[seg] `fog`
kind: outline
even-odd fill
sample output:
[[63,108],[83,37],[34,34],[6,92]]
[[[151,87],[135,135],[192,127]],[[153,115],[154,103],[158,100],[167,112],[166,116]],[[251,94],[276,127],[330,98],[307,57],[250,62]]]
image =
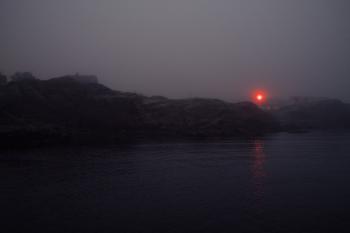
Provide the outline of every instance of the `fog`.
[[114,89],[141,93],[147,95],[162,95],[174,98],[193,97],[213,97],[233,101],[247,99],[253,89],[260,88],[265,89],[271,96],[280,97],[293,95],[324,96],[339,98],[350,102],[350,3],[344,0],[99,0],[0,0],[0,71],[8,75],[18,71],[29,71],[42,79],[68,74],[76,73],[97,75],[102,83]]

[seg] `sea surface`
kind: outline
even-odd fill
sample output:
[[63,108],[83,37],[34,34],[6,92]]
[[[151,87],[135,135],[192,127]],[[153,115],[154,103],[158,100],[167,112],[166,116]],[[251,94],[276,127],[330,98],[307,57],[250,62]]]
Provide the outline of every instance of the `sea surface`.
[[148,232],[159,233],[204,233],[208,232],[217,233],[232,232],[275,233],[333,233],[350,232],[350,132],[314,132],[302,134],[290,134],[284,133],[248,140],[217,140],[157,143],[143,143],[132,145],[105,147],[84,147],[58,148],[0,152],[0,232],[9,233],[26,233],[30,232],[85,233],[95,232],[136,233]]

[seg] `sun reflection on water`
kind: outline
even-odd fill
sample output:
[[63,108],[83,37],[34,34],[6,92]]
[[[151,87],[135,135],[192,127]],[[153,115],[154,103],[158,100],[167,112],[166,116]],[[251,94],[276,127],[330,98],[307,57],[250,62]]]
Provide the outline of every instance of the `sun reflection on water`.
[[265,163],[266,158],[264,150],[264,142],[258,139],[253,142],[253,160],[251,168],[252,176],[252,180],[254,192],[257,198],[262,198],[264,191],[265,180],[266,176]]

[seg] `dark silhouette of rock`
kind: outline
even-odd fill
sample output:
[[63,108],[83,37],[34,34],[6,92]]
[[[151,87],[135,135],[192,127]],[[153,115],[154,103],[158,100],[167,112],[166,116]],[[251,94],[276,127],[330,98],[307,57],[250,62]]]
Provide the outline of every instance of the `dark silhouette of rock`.
[[278,130],[278,123],[270,114],[263,111],[253,104],[248,102],[235,104],[213,99],[191,99],[173,100],[162,97],[147,97],[135,94],[115,91],[95,82],[82,82],[71,76],[67,76],[46,80],[26,79],[19,74],[20,78],[0,88],[0,138],[1,146],[11,145],[11,142],[33,145],[63,143],[109,143],[140,138],[197,137],[240,137],[254,136]]
[[294,131],[294,130],[317,129],[350,129],[350,106],[346,104],[339,100],[329,99],[324,98],[322,99],[318,99],[303,101],[299,101],[289,105],[283,107],[273,112],[274,116],[280,121],[284,129]]
[[6,85],[7,83],[7,78],[5,74],[4,76],[1,72],[0,74],[0,85]]
[[158,98],[143,98],[143,104],[144,112],[142,115],[145,126],[149,129],[161,133],[168,133],[192,136],[240,136],[255,135],[272,131],[278,128],[277,122],[268,114],[259,109],[256,105],[248,102],[244,103],[235,104],[213,99],[201,99],[197,98],[193,99],[172,100],[156,97]]
[[147,139],[228,137],[252,137],[263,134],[283,130],[291,132],[304,132],[309,129],[350,129],[350,106],[340,101],[322,98],[308,99],[300,98],[276,109],[264,111],[251,102],[230,103],[219,100],[195,98],[174,100],[159,96],[148,97],[136,94],[112,90],[92,80],[88,81],[80,81],[76,75],[59,77],[48,80],[39,80],[29,73],[16,73],[12,81],[0,86],[0,147],[11,146],[17,147],[69,143],[113,143],[141,139]]
[[11,80],[14,81],[19,81],[34,80],[37,78],[31,74],[33,73],[27,72],[17,72],[11,76]]
[[63,77],[70,78],[71,78],[81,83],[98,83],[98,79],[97,76],[91,75],[81,75],[78,73],[74,74],[76,75],[68,75]]

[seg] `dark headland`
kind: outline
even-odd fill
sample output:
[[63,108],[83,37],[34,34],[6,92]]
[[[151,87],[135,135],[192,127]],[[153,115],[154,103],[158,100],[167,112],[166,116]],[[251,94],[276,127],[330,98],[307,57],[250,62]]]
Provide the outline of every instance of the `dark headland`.
[[338,100],[323,99],[312,101],[303,101],[290,104],[271,110],[264,110],[250,102],[231,103],[213,99],[194,98],[186,99],[169,99],[165,97],[157,96],[149,97],[137,94],[116,91],[98,83],[96,76],[71,75],[45,80],[39,80],[29,73],[16,73],[8,82],[4,76],[0,74],[0,148],[70,144],[90,144],[131,142],[135,140],[193,138],[191,139],[233,137],[254,137],[270,133],[283,131],[298,132],[313,129],[339,129],[350,128],[350,106]]

